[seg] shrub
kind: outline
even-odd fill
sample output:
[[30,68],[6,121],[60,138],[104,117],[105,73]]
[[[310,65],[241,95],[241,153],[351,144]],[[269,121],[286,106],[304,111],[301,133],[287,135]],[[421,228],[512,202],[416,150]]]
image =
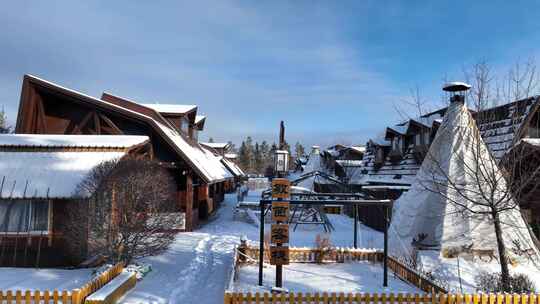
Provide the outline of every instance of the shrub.
[[510,276],[510,290],[504,290],[500,273],[486,273],[482,273],[476,277],[477,290],[485,292],[497,292],[520,293],[528,293],[535,292],[535,288],[534,284],[528,276],[524,274],[518,274]]
[[319,254],[317,255],[316,256],[316,263],[321,264],[328,253],[330,253],[332,249],[332,246],[329,237],[326,235],[322,236],[318,233],[315,240],[315,246]]

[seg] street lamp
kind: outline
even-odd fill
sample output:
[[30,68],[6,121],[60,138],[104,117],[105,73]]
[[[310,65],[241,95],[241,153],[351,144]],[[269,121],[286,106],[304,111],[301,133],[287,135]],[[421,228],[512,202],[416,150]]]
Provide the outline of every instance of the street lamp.
[[274,156],[274,168],[276,175],[286,174],[288,172],[289,164],[288,165],[289,159],[289,155],[288,151],[284,150],[276,150]]

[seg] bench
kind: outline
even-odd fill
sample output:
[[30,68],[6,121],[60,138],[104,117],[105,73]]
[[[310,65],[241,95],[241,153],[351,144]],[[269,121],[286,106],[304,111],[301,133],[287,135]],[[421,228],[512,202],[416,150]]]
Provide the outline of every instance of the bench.
[[88,296],[85,300],[85,304],[113,304],[131,289],[135,286],[137,281],[135,273],[126,272],[124,271],[115,278],[106,284],[101,288],[92,294]]

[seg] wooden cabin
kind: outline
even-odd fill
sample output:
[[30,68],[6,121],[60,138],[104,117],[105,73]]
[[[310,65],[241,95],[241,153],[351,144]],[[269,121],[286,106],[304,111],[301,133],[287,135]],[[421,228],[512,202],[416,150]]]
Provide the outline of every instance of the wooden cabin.
[[86,258],[88,240],[81,239],[76,246],[68,240],[79,239],[80,234],[73,234],[68,224],[71,216],[77,212],[84,212],[85,199],[93,194],[78,191],[78,187],[95,166],[103,162],[122,158],[128,156],[141,158],[151,158],[153,153],[149,138],[144,136],[71,135],[44,135],[8,134],[0,136],[0,221],[0,266],[24,266],[41,267],[77,265]]
[[198,143],[198,134],[204,127],[204,118],[197,119],[197,106],[191,105],[145,104],[104,92],[101,98],[96,98],[58,85],[31,75],[24,75],[23,83],[15,133],[24,134],[77,134],[102,135],[140,135],[149,137],[154,157],[170,170],[177,183],[177,201],[179,210],[186,215],[186,230],[190,231],[197,227],[199,220],[207,218],[219,205],[224,198],[225,184],[234,178],[231,173],[213,153]]

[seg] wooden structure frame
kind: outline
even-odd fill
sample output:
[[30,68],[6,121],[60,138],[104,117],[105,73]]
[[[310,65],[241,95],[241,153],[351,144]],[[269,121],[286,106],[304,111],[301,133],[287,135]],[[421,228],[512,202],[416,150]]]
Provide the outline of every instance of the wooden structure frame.
[[[200,219],[206,219],[223,199],[224,192],[231,184],[232,176],[217,177],[208,175],[208,170],[201,168],[201,164],[193,161],[189,153],[178,147],[168,132],[176,132],[179,140],[185,141],[190,147],[199,151],[204,151],[197,141],[196,133],[203,128],[205,119],[201,119],[196,123],[197,106],[193,106],[183,113],[161,113],[145,105],[108,93],[103,93],[101,100],[29,75],[24,75],[19,108],[15,132],[29,134],[81,134],[104,135],[147,135],[151,142],[151,157],[156,159],[169,169],[177,184],[178,210],[186,213],[186,230],[191,231],[197,226]],[[190,124],[186,133],[176,122],[184,117]],[[218,165],[223,166],[217,159]]]

